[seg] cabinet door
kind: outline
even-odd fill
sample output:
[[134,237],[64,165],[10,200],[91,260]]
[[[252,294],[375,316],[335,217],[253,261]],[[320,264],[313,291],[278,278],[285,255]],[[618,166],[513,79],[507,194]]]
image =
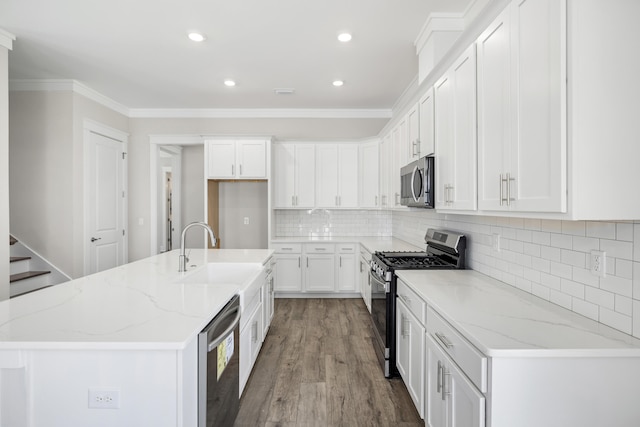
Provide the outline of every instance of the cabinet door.
[[360,179],[360,207],[379,207],[379,171],[378,142],[372,142],[361,145],[360,150],[360,158],[359,167]]
[[208,171],[207,169],[208,178],[213,179],[229,179],[234,178],[236,173],[235,166],[235,158],[236,154],[234,141],[208,141]]
[[506,189],[502,180],[505,176],[510,161],[511,121],[511,89],[511,45],[510,8],[506,8],[480,36],[477,41],[478,153],[478,208],[482,210],[508,210],[507,204],[501,201]]
[[426,335],[426,366],[427,368],[426,381],[425,418],[425,423],[427,427],[446,427],[446,412],[447,408],[445,399],[443,397],[442,382],[443,384],[443,368],[446,357],[432,338]]
[[319,207],[335,207],[339,205],[338,198],[339,163],[338,160],[338,146],[335,144],[318,144],[316,147],[316,153],[315,157],[316,161],[316,205]]
[[289,255],[283,254],[278,254],[276,257],[276,277],[275,290],[283,292],[300,292],[302,289],[302,281],[301,258],[301,254],[293,254]]
[[391,159],[392,161],[391,152],[391,136],[387,135],[381,140],[380,147],[380,167],[379,174],[380,196],[380,207],[385,208],[390,207],[392,202],[390,193],[391,187],[390,179]]
[[337,257],[338,261],[337,288],[338,291],[345,291],[352,292],[356,291],[356,254],[338,254]]
[[434,99],[433,88],[431,88],[420,98],[419,105],[419,150],[422,156],[431,155],[435,152],[435,144],[434,105]]
[[295,151],[295,207],[300,208],[311,208],[315,206],[315,147],[311,144],[296,144]]
[[266,179],[266,141],[250,140],[245,141],[237,141],[237,169],[236,173],[238,178],[251,179]]
[[408,163],[406,153],[407,147],[401,137],[403,132],[401,125],[399,124],[391,131],[392,146],[392,166],[389,172],[390,176],[389,177],[391,184],[391,195],[393,199],[392,204],[393,207],[402,207],[400,198],[401,188],[400,169]]
[[453,119],[452,79],[450,73],[447,73],[437,82],[434,88],[435,96],[435,118],[436,152],[435,165],[436,181],[435,204],[437,209],[448,209],[450,204],[449,199],[449,187],[451,186],[453,173],[453,140],[454,136]]
[[408,135],[407,137],[410,156],[411,156],[410,161],[415,160],[426,154],[421,153],[420,138],[420,131],[419,127],[420,123],[419,110],[419,104],[415,104],[407,113],[406,123]]
[[472,44],[452,67],[453,89],[453,119],[454,133],[452,154],[453,158],[453,181],[449,190],[450,204],[449,208],[459,210],[477,210],[477,155],[476,104],[476,55],[475,44]]
[[448,403],[447,411],[448,413],[448,427],[485,427],[485,398],[465,376],[452,361],[448,361],[446,369],[445,381]]
[[399,298],[397,301],[397,351],[397,367],[404,381],[408,391],[421,417],[424,417],[424,377],[426,361],[425,356],[425,332],[424,328],[403,302]]
[[406,386],[409,382],[410,368],[409,364],[410,342],[410,328],[409,313],[404,303],[399,298],[396,302],[396,366],[404,382]]
[[369,283],[369,265],[367,261],[361,257],[359,263],[359,275],[360,289],[361,295],[366,306],[370,313],[370,300],[367,299],[367,290]]
[[274,144],[273,150],[274,156],[274,206],[277,208],[293,207],[295,199],[295,189],[294,185],[295,177],[295,144]]
[[333,292],[335,289],[335,271],[334,266],[335,260],[334,255],[310,254],[305,255],[305,290],[311,292]]
[[512,129],[511,175],[514,179],[511,189],[514,211],[566,212],[566,30],[566,5],[564,1],[552,0],[518,0],[512,2],[513,64],[512,92],[515,97],[511,107],[514,115]]
[[358,206],[358,146],[354,144],[339,146],[338,151],[338,173],[339,179],[338,183],[339,191],[338,195],[339,206],[345,208],[353,208]]

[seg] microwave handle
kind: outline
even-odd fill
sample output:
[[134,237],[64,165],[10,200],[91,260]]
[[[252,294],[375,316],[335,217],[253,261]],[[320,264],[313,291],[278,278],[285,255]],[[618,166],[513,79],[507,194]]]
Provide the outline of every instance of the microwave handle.
[[412,173],[411,182],[411,190],[413,198],[415,202],[418,202],[418,198],[415,193],[414,186],[415,176],[418,170],[418,166],[416,165]]

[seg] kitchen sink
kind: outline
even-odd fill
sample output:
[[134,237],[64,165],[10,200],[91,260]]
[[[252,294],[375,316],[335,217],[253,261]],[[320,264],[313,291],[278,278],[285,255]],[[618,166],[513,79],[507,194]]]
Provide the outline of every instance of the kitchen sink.
[[193,284],[231,284],[242,285],[254,279],[263,268],[262,264],[252,263],[210,263],[192,272],[187,272],[184,276],[175,281],[176,283]]

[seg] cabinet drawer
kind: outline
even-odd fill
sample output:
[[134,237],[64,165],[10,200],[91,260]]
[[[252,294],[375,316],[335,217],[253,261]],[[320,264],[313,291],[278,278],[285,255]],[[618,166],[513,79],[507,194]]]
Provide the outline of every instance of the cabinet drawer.
[[402,301],[411,312],[419,321],[423,326],[425,325],[426,315],[426,303],[407,285],[401,280],[397,280],[397,298]]
[[277,244],[272,244],[272,249],[273,249],[275,253],[298,253],[298,254],[302,252],[302,246],[301,244],[293,243],[275,243]]
[[461,369],[466,375],[482,393],[487,393],[487,357],[479,351],[433,309],[429,306],[427,309],[427,329],[428,333]]
[[336,244],[336,249],[338,253],[347,254],[355,254],[356,252],[356,245],[354,244]]
[[317,244],[306,244],[304,248],[306,254],[331,254],[335,252],[335,244],[325,244],[319,243]]

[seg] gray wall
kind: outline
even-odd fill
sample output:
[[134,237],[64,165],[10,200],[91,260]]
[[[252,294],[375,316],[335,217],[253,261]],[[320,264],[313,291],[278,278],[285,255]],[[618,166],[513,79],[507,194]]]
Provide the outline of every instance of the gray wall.
[[[266,181],[261,182],[222,182],[219,186],[219,209],[220,217],[219,221],[220,227],[221,249],[268,249],[268,185]],[[248,218],[250,224],[244,224],[244,218]]]
[[82,96],[69,91],[46,92],[12,91],[9,95],[9,156],[10,230],[19,239],[72,278],[82,277],[84,270],[84,157],[83,140],[84,120],[89,119],[122,131],[128,132],[128,118]]
[[4,300],[9,298],[9,258],[10,254],[9,247],[7,240],[10,232],[9,227],[9,169],[8,165],[9,159],[8,148],[9,144],[8,121],[8,50],[5,46],[0,46],[0,235],[5,240],[5,244],[0,244],[0,300]]
[[[205,221],[204,192],[204,145],[198,145],[196,146],[184,146],[182,153],[182,196],[180,209],[182,210],[182,226],[194,221]],[[186,237],[186,246],[192,248],[204,248],[204,231],[198,231],[191,229]],[[175,242],[174,249],[180,248],[180,242]]]

